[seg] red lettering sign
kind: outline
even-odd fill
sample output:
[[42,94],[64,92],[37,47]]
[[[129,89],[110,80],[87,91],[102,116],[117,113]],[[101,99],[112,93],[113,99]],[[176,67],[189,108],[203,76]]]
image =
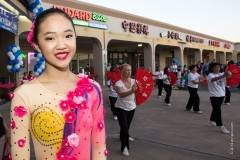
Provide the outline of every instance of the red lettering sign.
[[129,22],[130,26],[129,30],[130,28],[130,32],[135,33],[136,31],[136,23],[131,22],[130,23]]
[[231,48],[231,44],[226,44],[225,43],[224,48],[230,49]]
[[199,43],[204,43],[204,39],[194,37],[187,35],[186,37],[186,41],[190,43],[192,42]]
[[209,45],[211,46],[220,47],[220,42],[218,41],[209,40]]
[[150,34],[149,33],[148,30],[148,26],[144,25],[143,25],[139,23],[135,24],[137,23],[131,22],[129,23],[125,20],[126,21],[122,22],[122,28],[123,28],[125,32],[129,29],[130,32],[132,33],[136,33],[140,34],[142,33],[146,35]]

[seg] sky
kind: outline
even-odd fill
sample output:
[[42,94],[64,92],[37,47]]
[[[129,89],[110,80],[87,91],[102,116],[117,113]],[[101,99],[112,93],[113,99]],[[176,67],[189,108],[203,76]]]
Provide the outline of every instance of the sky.
[[80,1],[85,2],[124,12],[130,13],[139,16],[148,18],[180,27],[188,29],[205,34],[220,38],[234,42],[240,42],[240,0],[77,0]]

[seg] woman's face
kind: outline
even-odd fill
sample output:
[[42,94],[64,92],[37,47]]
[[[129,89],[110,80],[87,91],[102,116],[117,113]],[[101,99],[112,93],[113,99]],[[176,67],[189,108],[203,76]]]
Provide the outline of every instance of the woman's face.
[[194,67],[193,71],[196,72],[197,72],[197,67]]
[[214,73],[219,73],[220,69],[220,66],[219,65],[215,65],[212,69]]
[[40,31],[37,37],[38,39],[38,44],[35,44],[35,48],[44,55],[46,61],[46,65],[49,65],[53,67],[61,70],[66,69],[68,69],[68,66],[76,51],[76,38],[75,34],[74,29],[70,21],[63,16],[58,14],[53,14],[45,19],[40,25]]
[[161,66],[159,66],[158,68],[159,72],[161,70]]
[[130,78],[131,76],[132,69],[131,71],[131,66],[126,66],[122,74],[122,76],[126,78]]
[[24,76],[27,76],[27,74],[28,73],[24,72]]

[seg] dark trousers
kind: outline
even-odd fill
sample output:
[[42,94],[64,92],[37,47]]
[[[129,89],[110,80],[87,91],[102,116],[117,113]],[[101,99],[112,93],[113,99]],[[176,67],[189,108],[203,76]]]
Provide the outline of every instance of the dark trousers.
[[158,91],[158,96],[161,96],[162,95],[163,83],[163,79],[157,79]]
[[116,111],[115,104],[117,100],[117,97],[113,97],[109,96],[109,98],[111,106],[111,110],[114,116],[118,115],[116,113]]
[[230,103],[231,92],[230,91],[228,87],[225,87],[225,99],[224,103]]
[[210,97],[210,99],[212,106],[213,109],[211,115],[210,120],[216,122],[217,126],[222,126],[223,124],[222,125],[221,110],[221,106],[223,102],[224,97]]
[[120,134],[121,146],[121,150],[122,152],[125,147],[129,148],[128,149],[128,150],[130,149],[129,146],[129,133],[130,125],[134,116],[135,109],[130,111],[126,111],[120,108],[116,108],[116,112],[117,114],[118,120],[120,127]]
[[172,90],[172,87],[170,85],[164,84],[163,85],[163,86],[166,92],[166,97],[164,101],[168,104],[169,102],[170,104],[170,98]]
[[198,88],[193,88],[188,86],[188,90],[190,95],[186,108],[187,109],[189,109],[189,111],[192,107],[193,105],[193,110],[195,111],[199,111],[200,109],[199,110],[200,99],[197,92]]

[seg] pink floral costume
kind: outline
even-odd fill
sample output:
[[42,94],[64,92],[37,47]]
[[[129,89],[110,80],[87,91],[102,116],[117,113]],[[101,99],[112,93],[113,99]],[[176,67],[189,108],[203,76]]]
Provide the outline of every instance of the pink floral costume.
[[70,92],[66,95],[55,93],[46,88],[35,79],[23,85],[15,90],[12,101],[11,108],[11,142],[12,160],[30,160],[30,132],[31,134],[35,151],[36,160],[105,160],[108,153],[106,149],[106,138],[104,122],[104,115],[102,93],[99,84],[85,77],[81,77],[78,82],[75,90]]

